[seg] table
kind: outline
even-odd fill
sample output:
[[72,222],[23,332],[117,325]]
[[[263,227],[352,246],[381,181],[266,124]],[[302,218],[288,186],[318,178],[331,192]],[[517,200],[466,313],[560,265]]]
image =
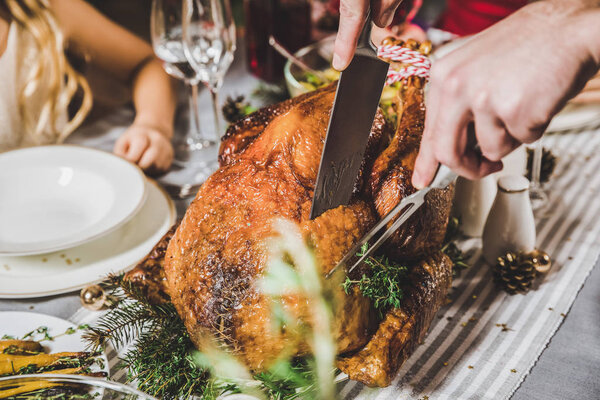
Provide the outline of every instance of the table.
[[[597,378],[597,371],[600,364],[600,287],[600,270],[598,261],[594,269],[573,305],[564,322],[522,385],[511,398],[518,400],[525,399],[542,399],[551,400],[600,398],[600,382]],[[105,118],[81,129],[70,138],[68,142],[75,143],[110,151],[116,139],[133,119],[133,110],[123,107]],[[23,300],[0,300],[0,311],[33,311],[52,315],[67,319],[81,307],[77,292],[44,298]],[[260,82],[246,72],[242,46],[240,46],[234,62],[227,76],[222,92],[222,101],[229,95],[251,93]],[[201,123],[205,126],[212,127],[212,116],[209,93],[203,89],[200,99],[200,107],[202,111]],[[160,178],[158,182],[184,183],[190,175],[188,170],[173,171]],[[187,121],[185,97],[182,93],[176,124],[180,131],[184,131]],[[178,216],[182,216],[190,200],[175,200]]]

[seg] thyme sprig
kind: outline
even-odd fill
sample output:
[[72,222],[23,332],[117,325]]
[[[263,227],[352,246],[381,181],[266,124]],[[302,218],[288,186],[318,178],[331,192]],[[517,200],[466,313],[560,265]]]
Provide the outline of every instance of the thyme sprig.
[[[389,260],[389,258],[383,255],[368,257],[364,262],[369,268],[369,272],[362,275],[360,279],[354,280],[347,276],[343,286],[346,293],[350,293],[352,287],[356,285],[363,295],[368,298],[373,302],[373,306],[383,315],[385,311],[391,308],[399,308],[404,294],[401,286],[405,279],[408,271],[407,267],[400,265]],[[362,257],[368,249],[368,245],[366,242],[357,254],[358,257]]]
[[[57,338],[62,336],[75,334],[78,331],[83,331],[89,328],[89,325],[85,324],[81,324],[76,327],[68,327],[65,332],[54,335],[50,335],[48,326],[40,326],[33,330],[27,333],[20,337],[20,340],[34,340],[38,342],[49,341],[53,341]],[[4,334],[0,339],[3,340],[15,340],[18,338],[13,335]]]

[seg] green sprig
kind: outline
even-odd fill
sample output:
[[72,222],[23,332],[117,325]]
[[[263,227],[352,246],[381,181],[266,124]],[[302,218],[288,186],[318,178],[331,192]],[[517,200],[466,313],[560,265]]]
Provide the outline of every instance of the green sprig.
[[441,250],[449,257],[453,264],[453,274],[456,275],[461,271],[469,267],[467,263],[468,255],[463,252],[456,244],[456,242],[460,235],[460,223],[459,219],[455,217],[450,217],[443,246]]
[[[361,278],[357,280],[353,280],[348,276],[342,286],[348,294],[353,286],[357,286],[363,295],[368,298],[373,302],[373,306],[378,309],[381,315],[390,308],[399,308],[404,294],[401,285],[405,280],[407,272],[407,267],[398,264],[390,261],[385,255],[368,257],[364,262],[370,269],[369,274],[363,274]],[[364,244],[356,256],[362,257],[368,249],[368,244]]]

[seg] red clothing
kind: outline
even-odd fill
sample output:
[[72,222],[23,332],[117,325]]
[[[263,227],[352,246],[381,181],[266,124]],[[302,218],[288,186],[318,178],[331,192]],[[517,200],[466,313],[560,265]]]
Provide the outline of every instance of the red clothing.
[[528,0],[448,0],[447,7],[445,11],[436,25],[437,28],[462,36],[474,34],[483,30],[506,17],[528,3]]
[[[396,11],[392,25],[398,24],[402,23],[406,21],[410,22],[414,17],[419,10],[422,4],[422,0],[403,0]],[[331,14],[338,14],[340,5],[340,0],[329,0],[327,8]]]

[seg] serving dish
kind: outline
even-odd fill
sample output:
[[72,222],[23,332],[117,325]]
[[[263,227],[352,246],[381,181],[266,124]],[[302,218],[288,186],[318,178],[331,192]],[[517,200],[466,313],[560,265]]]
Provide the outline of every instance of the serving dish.
[[[45,314],[30,312],[6,311],[0,313],[0,337],[8,338],[32,340],[39,341],[43,347],[45,353],[80,352],[86,351],[87,344],[82,338],[83,331],[75,324],[66,320]],[[101,361],[90,366],[91,372],[102,372],[109,373],[108,361],[105,353],[93,357]]]
[[26,298],[46,296],[72,291],[103,279],[110,273],[125,270],[137,263],[175,222],[176,214],[172,199],[154,182],[148,180],[146,184],[148,192],[147,199],[142,208],[131,220],[113,232],[96,240],[65,250],[42,255],[24,256],[0,256],[0,298]]
[[[103,379],[69,375],[38,374],[36,375],[24,375],[16,377],[8,377],[0,378],[0,395],[3,390],[24,385],[48,385],[73,388],[82,395],[73,396],[63,395],[55,398],[65,399],[63,400],[88,398],[89,399],[134,400],[154,400],[154,398],[142,392],[125,385],[116,382]],[[44,398],[44,394],[40,397],[31,397],[37,399]]]
[[133,217],[143,204],[146,196],[146,187],[144,175],[138,167],[112,154],[88,148],[73,146],[53,145],[14,150],[0,155],[0,256],[35,255],[65,249],[90,241],[117,229]]
[[[298,50],[294,55],[312,68],[319,70],[323,70],[330,68],[333,55],[333,49],[335,37],[331,36],[323,39],[315,43]],[[301,78],[304,73],[299,67],[293,64],[288,60],[284,67],[284,75],[286,86],[291,97],[294,97],[312,90],[311,88],[304,85]]]

